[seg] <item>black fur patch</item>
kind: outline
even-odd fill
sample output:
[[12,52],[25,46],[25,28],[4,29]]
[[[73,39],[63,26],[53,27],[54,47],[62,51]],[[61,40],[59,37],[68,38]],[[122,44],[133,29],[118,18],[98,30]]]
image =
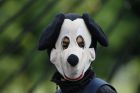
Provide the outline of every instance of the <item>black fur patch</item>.
[[69,14],[65,14],[65,19],[69,19],[73,21],[74,20],[76,20],[78,18],[82,18],[80,15],[72,13],[67,13]]
[[38,48],[39,50],[52,49],[54,47],[60,32],[61,27],[63,22],[65,18],[64,14],[58,14],[55,18],[52,23],[48,25],[48,26],[42,34],[40,38]]
[[92,42],[91,46],[96,47],[97,43],[97,41],[103,46],[108,46],[108,41],[106,36],[99,25],[96,24],[94,20],[92,20],[90,16],[86,13],[84,13],[83,16],[82,16],[88,29],[91,34],[92,38]]

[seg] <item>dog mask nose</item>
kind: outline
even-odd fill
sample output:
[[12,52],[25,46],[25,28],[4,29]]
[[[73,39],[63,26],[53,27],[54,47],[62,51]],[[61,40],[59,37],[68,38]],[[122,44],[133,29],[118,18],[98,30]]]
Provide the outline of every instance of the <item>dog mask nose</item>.
[[78,64],[79,60],[77,56],[73,54],[72,54],[68,57],[67,62],[72,66],[76,66]]

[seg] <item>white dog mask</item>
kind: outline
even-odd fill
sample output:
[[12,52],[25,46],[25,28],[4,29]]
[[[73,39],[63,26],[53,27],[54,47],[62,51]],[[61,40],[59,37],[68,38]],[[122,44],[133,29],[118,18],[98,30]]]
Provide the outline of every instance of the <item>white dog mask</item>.
[[81,16],[76,14],[62,14],[62,13],[57,15],[52,23],[53,24],[48,25],[47,29],[43,32],[41,36],[39,41],[39,45],[38,49],[41,50],[45,50],[46,48],[50,57],[50,61],[55,65],[59,73],[67,80],[76,81],[76,80],[80,80],[84,75],[87,70],[90,66],[91,62],[95,60],[95,49],[98,41],[102,46],[107,46],[108,44],[107,38],[106,37],[101,28],[91,19],[87,13],[85,13]]
[[[84,74],[89,67],[91,63],[95,58],[95,53],[94,48],[89,48],[91,43],[91,36],[85,24],[83,19],[77,19],[73,21],[68,19],[65,19],[62,25],[60,32],[60,34],[57,41],[55,45],[56,49],[53,49],[51,52],[51,54],[50,58],[51,62],[55,65],[57,69],[65,79],[72,80],[77,80],[81,79],[84,75]],[[71,27],[71,28],[69,27],[70,25]]]

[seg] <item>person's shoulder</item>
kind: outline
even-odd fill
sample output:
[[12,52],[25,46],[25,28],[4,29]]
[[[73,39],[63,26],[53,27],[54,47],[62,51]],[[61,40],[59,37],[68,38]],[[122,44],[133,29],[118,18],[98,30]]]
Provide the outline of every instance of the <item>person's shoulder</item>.
[[84,91],[84,93],[117,93],[114,87],[108,83],[104,80],[100,78],[93,78],[91,81],[86,87]]
[[117,93],[117,92],[112,86],[108,85],[104,85],[100,87],[97,91],[97,93]]

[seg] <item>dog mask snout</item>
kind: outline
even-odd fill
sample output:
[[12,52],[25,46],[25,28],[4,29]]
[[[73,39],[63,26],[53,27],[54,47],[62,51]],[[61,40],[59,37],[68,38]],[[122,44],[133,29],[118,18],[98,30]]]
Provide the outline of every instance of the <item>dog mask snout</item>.
[[79,59],[76,55],[72,54],[68,57],[67,62],[72,66],[76,66],[78,64],[79,60]]

